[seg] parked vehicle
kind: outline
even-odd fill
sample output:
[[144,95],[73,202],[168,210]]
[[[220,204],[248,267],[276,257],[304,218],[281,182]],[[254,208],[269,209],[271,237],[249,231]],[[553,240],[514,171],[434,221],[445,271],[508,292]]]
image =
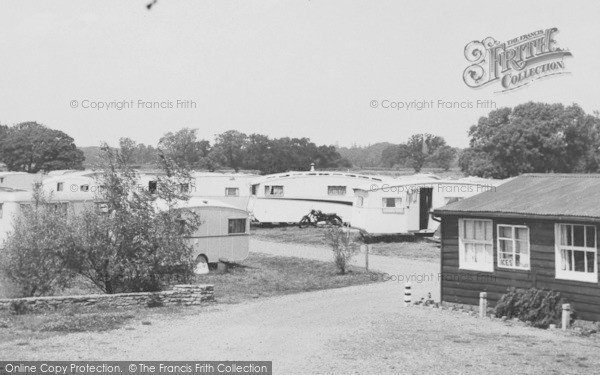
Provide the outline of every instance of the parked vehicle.
[[340,226],[344,223],[342,220],[337,214],[333,213],[322,213],[322,211],[312,209],[310,213],[306,215],[300,220],[299,225],[300,228],[304,228],[310,226],[315,226],[321,223],[325,225]]

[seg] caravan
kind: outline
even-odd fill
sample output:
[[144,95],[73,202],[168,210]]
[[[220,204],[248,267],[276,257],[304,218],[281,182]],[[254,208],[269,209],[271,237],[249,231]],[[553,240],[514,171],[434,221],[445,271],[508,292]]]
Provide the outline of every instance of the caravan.
[[372,234],[401,234],[414,233],[433,234],[440,224],[431,218],[431,210],[483,192],[493,190],[505,181],[470,177],[456,180],[440,178],[432,175],[415,175],[385,180],[378,184],[366,184],[354,189],[355,198],[351,220],[352,226]]
[[263,176],[252,181],[251,195],[248,208],[254,220],[263,223],[297,223],[312,210],[319,210],[325,213],[334,213],[341,217],[344,222],[350,221],[352,214],[352,206],[354,199],[353,189],[366,183],[377,184],[382,183],[383,177],[362,175],[351,173],[328,171],[297,171]]

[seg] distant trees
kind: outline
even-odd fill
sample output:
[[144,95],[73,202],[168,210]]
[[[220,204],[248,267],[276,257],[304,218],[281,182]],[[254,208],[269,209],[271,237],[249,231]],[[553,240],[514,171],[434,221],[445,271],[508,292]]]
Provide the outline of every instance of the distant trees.
[[207,168],[212,169],[212,164],[209,158],[209,154],[211,150],[209,141],[203,140],[198,140],[197,135],[197,129],[184,128],[178,131],[166,133],[159,141],[158,148],[163,151],[165,155],[169,156],[174,162],[181,166],[188,168]]
[[27,122],[8,127],[2,127],[0,141],[0,161],[6,164],[7,168],[12,171],[23,171],[32,173],[62,169],[82,169],[84,158],[82,151],[77,148],[72,138],[62,131],[51,129],[35,122]]
[[459,161],[460,168],[465,174],[486,177],[505,178],[528,172],[560,172],[565,173],[598,171],[600,164],[600,117],[587,114],[576,104],[566,107],[561,104],[551,104],[530,102],[511,108],[503,108],[490,112],[487,117],[480,118],[477,125],[472,126],[469,132],[471,146],[463,152]]
[[392,167],[397,165],[407,167],[412,167],[416,172],[420,172],[424,166],[430,166],[449,170],[456,157],[457,150],[447,145],[444,138],[430,134],[415,134],[410,137],[405,144],[391,145],[384,149],[381,156],[382,162],[386,167]]

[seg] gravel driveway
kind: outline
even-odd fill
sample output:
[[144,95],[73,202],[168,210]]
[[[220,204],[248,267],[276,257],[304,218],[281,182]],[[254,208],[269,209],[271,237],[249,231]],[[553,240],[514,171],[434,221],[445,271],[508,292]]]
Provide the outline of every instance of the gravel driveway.
[[53,360],[273,360],[275,374],[338,374],[471,373],[503,374],[510,373],[554,373],[567,374],[596,373],[600,360],[597,354],[600,347],[598,339],[516,326],[503,322],[476,318],[462,313],[414,307],[404,308],[397,283],[382,283],[262,299],[235,305],[213,305],[202,308],[192,308],[189,315],[161,321],[157,318],[147,326],[138,321],[115,331],[103,333],[79,333],[28,342],[24,340],[23,345],[0,343],[0,360],[46,359]]

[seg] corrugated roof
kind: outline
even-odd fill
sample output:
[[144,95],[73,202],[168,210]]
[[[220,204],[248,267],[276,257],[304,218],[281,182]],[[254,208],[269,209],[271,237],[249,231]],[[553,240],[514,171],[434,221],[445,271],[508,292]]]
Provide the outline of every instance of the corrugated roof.
[[600,218],[600,174],[527,174],[515,178],[493,189],[435,210],[435,214],[466,213],[484,213],[492,215],[496,213],[524,215],[577,217],[586,218]]

